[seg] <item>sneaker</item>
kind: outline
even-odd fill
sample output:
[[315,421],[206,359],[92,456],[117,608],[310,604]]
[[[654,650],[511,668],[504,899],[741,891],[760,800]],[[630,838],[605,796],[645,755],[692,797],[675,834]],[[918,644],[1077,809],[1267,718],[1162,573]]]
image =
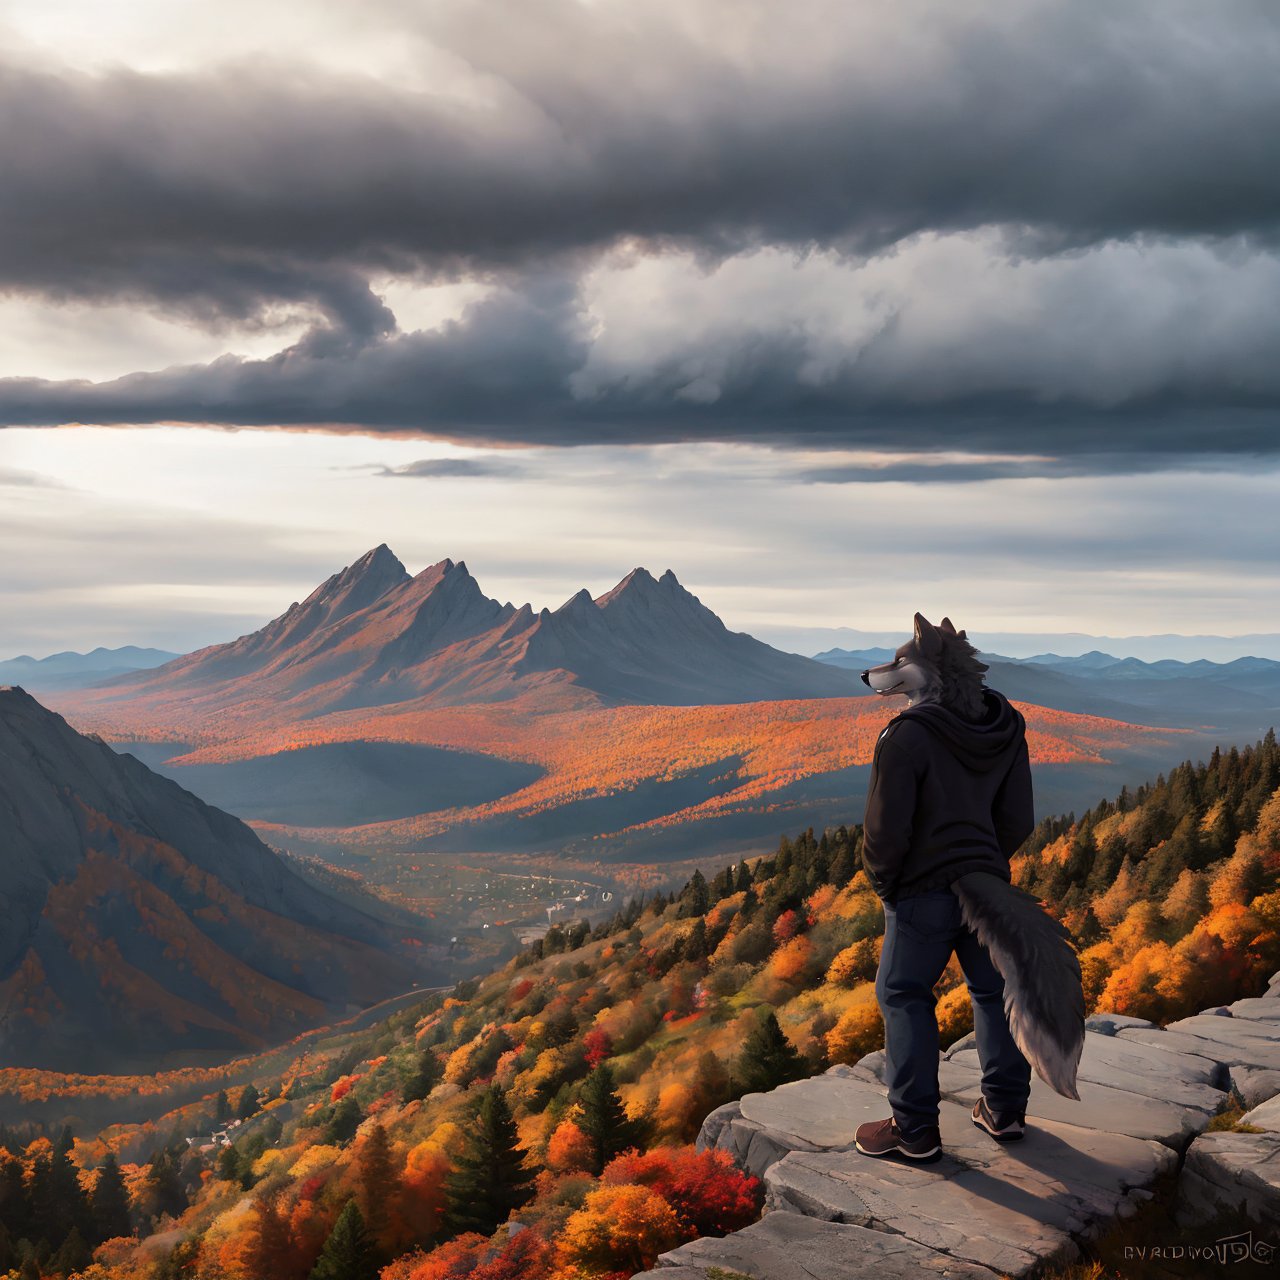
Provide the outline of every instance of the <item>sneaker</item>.
[[896,1119],[891,1118],[880,1121],[863,1123],[855,1130],[855,1146],[861,1153],[873,1156],[882,1156],[897,1153],[914,1160],[929,1160],[938,1157],[941,1151],[940,1131],[936,1125],[927,1127],[910,1135],[904,1134],[898,1127]]
[[984,1095],[975,1103],[972,1114],[973,1123],[998,1141],[1005,1142],[1020,1139],[1025,1135],[1025,1111],[993,1111],[989,1106]]

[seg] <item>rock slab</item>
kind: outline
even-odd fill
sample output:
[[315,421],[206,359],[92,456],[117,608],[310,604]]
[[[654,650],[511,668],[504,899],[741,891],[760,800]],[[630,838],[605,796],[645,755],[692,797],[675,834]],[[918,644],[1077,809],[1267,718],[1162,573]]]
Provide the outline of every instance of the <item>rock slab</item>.
[[917,1277],[946,1277],[955,1280],[994,1280],[995,1273],[982,1266],[959,1262],[902,1236],[853,1225],[816,1221],[788,1211],[769,1212],[761,1221],[724,1238],[700,1238],[660,1256],[658,1268],[633,1280],[704,1280],[712,1267],[753,1280],[863,1280],[874,1276],[886,1280],[913,1280]]
[[1271,1227],[1280,1222],[1280,1132],[1248,1133],[1220,1131],[1201,1135],[1190,1146],[1180,1175],[1177,1214],[1180,1221],[1191,1223],[1208,1220],[1221,1208],[1242,1209],[1254,1220]]

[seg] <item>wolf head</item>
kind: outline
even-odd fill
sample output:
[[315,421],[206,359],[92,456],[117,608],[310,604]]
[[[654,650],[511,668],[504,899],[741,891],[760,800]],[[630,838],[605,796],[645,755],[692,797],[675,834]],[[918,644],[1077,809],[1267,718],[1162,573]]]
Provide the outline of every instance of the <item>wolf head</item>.
[[947,617],[936,628],[918,611],[914,617],[914,635],[898,649],[892,661],[861,672],[861,679],[879,695],[905,694],[911,706],[927,701],[940,703],[967,720],[980,720],[984,712],[983,674],[989,667],[977,659],[976,650],[967,640],[965,630],[957,632]]

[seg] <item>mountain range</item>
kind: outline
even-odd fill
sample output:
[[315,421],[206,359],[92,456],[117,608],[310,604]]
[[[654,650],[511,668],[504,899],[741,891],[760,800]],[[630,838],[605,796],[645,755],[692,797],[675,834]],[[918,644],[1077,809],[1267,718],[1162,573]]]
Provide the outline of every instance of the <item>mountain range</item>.
[[732,632],[667,570],[659,579],[639,566],[597,599],[581,589],[555,610],[499,602],[486,596],[463,562],[445,558],[412,576],[384,543],[339,571],[265,627],[230,642],[203,648],[152,669],[123,674],[85,693],[84,706],[181,707],[186,725],[229,716],[258,723],[415,701],[420,705],[453,706],[521,700],[548,710],[633,704],[674,706],[855,695],[865,691],[856,675],[806,657],[779,651],[742,632]]
[[[1223,663],[1166,659],[1150,662],[1093,651],[1069,658],[1049,653],[1018,659],[980,651],[981,660],[989,665],[984,681],[1009,697],[1068,712],[1161,726],[1195,726],[1235,735],[1261,735],[1280,718],[1280,661],[1248,656]],[[854,672],[892,657],[893,649],[876,647],[856,650],[831,649],[816,655],[817,660]]]
[[94,737],[81,734],[19,687],[0,687],[0,846],[5,854],[4,893],[0,897],[0,1064],[88,1070],[141,1070],[149,1064],[254,1049],[410,988],[423,974],[394,918],[370,899],[369,910],[316,886],[263,843],[246,825]]
[[85,687],[123,672],[158,666],[180,655],[164,650],[129,645],[112,649],[100,646],[87,653],[64,651],[38,659],[24,654],[11,659],[0,660],[0,684],[18,684],[38,690]]
[[[120,675],[94,688],[56,692],[50,705],[213,803],[247,818],[274,846],[335,861],[437,910],[448,911],[447,881],[429,871],[432,858],[503,859],[550,856],[556,869],[597,877],[606,865],[651,884],[654,865],[754,848],[773,837],[783,814],[839,823],[860,809],[875,737],[903,700],[875,698],[854,670],[779,650],[727,627],[667,570],[658,578],[639,566],[598,598],[580,590],[554,611],[487,598],[463,563],[446,558],[411,576],[385,544],[372,549],[259,630],[146,670]],[[1143,777],[1186,749],[1182,734],[1026,703],[1040,803],[1064,809],[1083,802],[1118,773]]]

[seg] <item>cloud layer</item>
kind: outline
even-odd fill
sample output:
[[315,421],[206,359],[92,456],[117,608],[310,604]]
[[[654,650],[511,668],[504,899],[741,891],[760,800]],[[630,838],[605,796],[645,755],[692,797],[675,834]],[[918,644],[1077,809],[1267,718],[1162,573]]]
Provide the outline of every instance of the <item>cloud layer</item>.
[[[1280,16],[1267,0],[1146,0],[1101,10],[1057,0],[1010,6],[911,0],[893,7],[806,0],[783,8],[762,0],[625,3],[479,0],[410,19],[394,4],[369,13],[434,69],[417,81],[262,59],[171,71],[83,70],[13,61],[0,68],[0,291],[45,300],[137,307],[210,331],[305,322],[307,334],[277,355],[136,373],[102,383],[15,378],[0,382],[2,424],[177,422],[383,428],[460,439],[561,444],[717,438],[784,438],[927,449],[956,444],[1062,454],[1274,449],[1280,392],[1280,324],[1272,302],[1280,276]],[[438,329],[404,329],[375,283],[485,282],[490,292]]]

